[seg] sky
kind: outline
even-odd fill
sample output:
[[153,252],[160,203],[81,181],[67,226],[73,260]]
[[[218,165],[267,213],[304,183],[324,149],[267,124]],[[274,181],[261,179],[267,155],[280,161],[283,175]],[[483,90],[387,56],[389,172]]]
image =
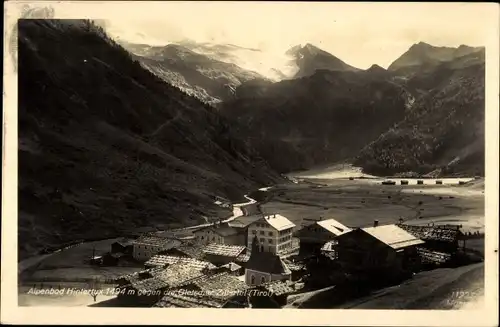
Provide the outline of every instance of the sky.
[[462,44],[473,46],[482,46],[495,30],[483,22],[485,17],[491,13],[491,4],[457,3],[369,3],[293,2],[169,2],[104,2],[97,4],[87,3],[58,3],[56,7],[56,18],[66,17],[77,18],[88,17],[105,19],[108,32],[114,37],[122,38],[129,41],[160,45],[185,39],[201,42],[230,43],[246,47],[257,48],[271,53],[281,53],[298,44],[311,43],[331,53],[351,65],[365,70],[375,63],[386,68],[413,44],[421,41],[437,46],[458,46]]

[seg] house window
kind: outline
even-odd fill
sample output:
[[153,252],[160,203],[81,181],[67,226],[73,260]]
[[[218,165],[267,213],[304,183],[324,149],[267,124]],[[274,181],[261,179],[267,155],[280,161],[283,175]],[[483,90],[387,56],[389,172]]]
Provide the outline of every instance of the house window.
[[215,237],[212,237],[212,241],[215,241]]
[[268,242],[271,244],[273,244],[273,240],[272,239],[268,239]]
[[269,236],[273,236],[273,232],[269,232],[268,234]]
[[255,276],[253,275],[251,275],[251,284],[254,285],[255,283]]
[[260,231],[260,235],[265,235],[265,232],[264,231]]
[[257,230],[252,230],[252,234],[257,234]]
[[264,238],[260,238],[260,242],[263,243],[265,242],[265,239]]
[[264,252],[264,246],[262,245],[260,246],[261,252]]
[[201,236],[201,240],[204,240],[204,236]]
[[261,284],[264,283],[266,282],[264,281],[266,281],[264,276],[262,276],[261,279]]

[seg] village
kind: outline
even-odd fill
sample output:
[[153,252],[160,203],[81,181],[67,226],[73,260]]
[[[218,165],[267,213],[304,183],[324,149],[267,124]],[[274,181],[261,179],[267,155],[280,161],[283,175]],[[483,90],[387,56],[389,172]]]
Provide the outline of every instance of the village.
[[[285,308],[294,296],[332,287],[330,303],[334,304],[365,295],[376,289],[399,284],[420,272],[445,267],[458,267],[483,260],[466,248],[467,240],[482,236],[463,232],[460,225],[444,224],[412,225],[400,219],[397,223],[381,224],[375,219],[369,227],[349,227],[332,217],[305,218],[299,227],[280,212],[264,212],[260,202],[254,202],[241,207],[241,215],[230,221],[219,220],[188,231],[182,230],[145,233],[136,238],[124,238],[113,242],[106,253],[93,253],[89,260],[90,265],[101,267],[143,267],[138,271],[116,277],[109,282],[115,286],[111,293],[115,297],[99,305],[131,307],[226,308]],[[227,203],[218,201],[218,205],[231,206]]]
[[[383,289],[410,281],[425,273],[481,264],[484,233],[467,227],[469,216],[454,215],[449,209],[464,200],[438,192],[474,191],[480,200],[481,189],[475,190],[474,182],[451,187],[428,181],[425,188],[442,195],[424,195],[421,190],[411,186],[395,186],[380,181],[376,183],[362,179],[333,179],[330,186],[316,181],[291,179],[292,183],[263,188],[246,196],[248,202],[235,204],[222,197],[214,197],[214,204],[233,212],[231,217],[193,226],[168,230],[149,230],[115,239],[75,244],[50,254],[20,276],[25,286],[20,289],[21,303],[37,303],[41,300],[56,304],[58,299],[83,305],[117,307],[238,308],[333,308]],[[403,219],[392,206],[410,201],[416,204],[406,204],[408,213],[417,212],[416,219]],[[425,218],[424,208],[430,217],[449,211],[441,218]],[[325,211],[325,202],[332,207]],[[361,204],[354,210],[354,202]]]

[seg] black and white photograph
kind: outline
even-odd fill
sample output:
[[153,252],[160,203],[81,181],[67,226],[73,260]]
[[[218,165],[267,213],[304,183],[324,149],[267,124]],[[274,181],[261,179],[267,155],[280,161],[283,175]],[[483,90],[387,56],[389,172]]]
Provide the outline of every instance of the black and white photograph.
[[[2,192],[2,211],[7,203],[12,209],[2,215],[2,285],[6,268],[16,280],[12,307],[50,309],[89,308],[238,309],[283,309],[311,316],[306,309],[321,309],[332,314],[336,309],[455,312],[485,310],[498,304],[498,64],[489,70],[487,58],[498,61],[498,14],[495,27],[487,13],[498,13],[498,5],[464,3],[201,2],[42,2],[16,3],[18,20],[5,30],[4,60],[14,77],[13,114],[4,114],[5,154],[3,176],[16,184]],[[487,91],[491,78],[497,90]],[[6,263],[5,252],[16,258]],[[13,161],[16,169],[5,171]]]

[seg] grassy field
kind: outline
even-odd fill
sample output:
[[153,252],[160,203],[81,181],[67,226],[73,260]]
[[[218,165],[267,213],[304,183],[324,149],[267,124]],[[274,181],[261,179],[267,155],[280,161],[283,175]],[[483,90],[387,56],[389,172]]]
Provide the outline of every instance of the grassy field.
[[369,180],[357,179],[353,180],[345,179],[338,179],[326,180],[313,179],[297,184],[280,185],[272,189],[274,196],[272,200],[263,206],[266,213],[281,213],[293,221],[299,227],[305,218],[333,218],[350,227],[363,227],[372,225],[374,220],[378,220],[380,224],[397,223],[400,218],[412,224],[445,223],[455,223],[462,224],[465,231],[484,231],[484,194],[475,188],[470,190],[463,186],[441,185],[427,185],[423,187],[419,185],[384,185],[376,184]]
[[484,263],[480,263],[453,269],[444,268],[420,273],[413,278],[400,285],[383,289],[364,298],[347,303],[339,307],[345,309],[349,308],[360,309],[460,309],[466,306],[470,308],[472,304],[480,305],[484,294]]

